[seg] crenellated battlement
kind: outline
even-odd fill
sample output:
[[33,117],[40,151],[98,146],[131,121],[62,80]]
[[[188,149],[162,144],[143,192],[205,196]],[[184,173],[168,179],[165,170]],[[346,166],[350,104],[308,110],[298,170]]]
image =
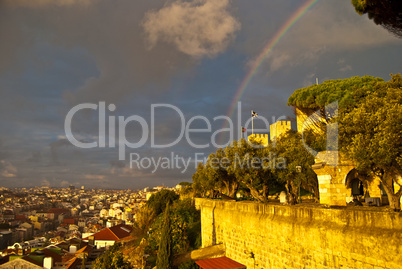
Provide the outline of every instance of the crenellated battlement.
[[271,141],[273,141],[291,129],[291,122],[289,121],[278,121],[275,123],[270,125],[270,137]]
[[252,139],[257,142],[260,142],[263,146],[267,146],[269,142],[269,139],[268,134],[252,134],[248,136],[248,140]]

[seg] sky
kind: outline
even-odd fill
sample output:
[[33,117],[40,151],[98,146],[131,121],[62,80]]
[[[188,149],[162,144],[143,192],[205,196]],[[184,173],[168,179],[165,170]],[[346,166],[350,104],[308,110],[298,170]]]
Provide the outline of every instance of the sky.
[[218,148],[240,138],[240,127],[245,126],[247,136],[251,133],[251,110],[257,111],[259,117],[253,119],[253,132],[268,133],[269,125],[278,120],[294,120],[294,115],[287,103],[288,97],[297,89],[330,79],[338,79],[367,75],[389,79],[389,74],[402,72],[402,41],[364,16],[358,16],[349,0],[183,0],[153,1],[111,0],[0,0],[0,187],[28,187],[43,186],[58,187],[79,186],[121,189],[137,189],[162,185],[170,187],[184,181],[190,182],[197,164]]

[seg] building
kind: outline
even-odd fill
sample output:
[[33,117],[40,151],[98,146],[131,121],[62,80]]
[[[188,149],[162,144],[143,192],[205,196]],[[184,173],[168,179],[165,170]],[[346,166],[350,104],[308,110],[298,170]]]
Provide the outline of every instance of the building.
[[85,241],[93,240],[94,244],[97,248],[104,247],[108,247],[113,245],[117,242],[121,242],[124,241],[129,240],[133,237],[131,237],[131,233],[133,229],[131,226],[121,224],[112,227],[103,229],[100,231],[94,234],[82,239]]
[[287,131],[291,130],[291,122],[289,121],[278,121],[275,123],[270,125],[270,140],[273,141],[278,138],[282,135],[286,133]]
[[13,259],[6,263],[1,265],[0,266],[1,269],[13,269],[17,268],[32,269],[43,269],[42,264],[30,258],[25,256],[25,257]]
[[265,147],[268,146],[269,141],[268,136],[268,134],[252,134],[248,136],[248,141],[253,140],[254,140],[254,141],[259,143]]

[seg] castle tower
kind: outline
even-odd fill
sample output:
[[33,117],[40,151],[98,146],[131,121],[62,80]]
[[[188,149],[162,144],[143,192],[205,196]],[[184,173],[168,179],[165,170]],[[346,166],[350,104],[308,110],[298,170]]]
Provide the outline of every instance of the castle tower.
[[269,141],[268,136],[268,134],[252,134],[248,136],[248,140],[249,142],[251,138],[252,139],[257,142],[262,143],[260,144],[264,146],[264,147],[268,146]]
[[280,136],[284,134],[289,130],[291,129],[291,122],[289,121],[278,121],[275,123],[270,125],[270,140],[273,141]]

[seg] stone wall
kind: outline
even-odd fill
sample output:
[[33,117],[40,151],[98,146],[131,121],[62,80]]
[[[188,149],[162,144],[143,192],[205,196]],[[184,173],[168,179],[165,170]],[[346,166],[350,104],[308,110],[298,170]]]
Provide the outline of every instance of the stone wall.
[[224,244],[226,251],[226,256],[251,268],[368,268],[372,269],[389,268],[402,268],[402,217],[401,213],[362,210],[325,208],[304,206],[293,206],[262,204],[251,202],[242,202],[202,199],[196,199],[196,206],[201,209],[202,227],[202,246],[206,247],[220,243]]
[[291,122],[289,121],[278,121],[275,123],[270,125],[270,140],[272,140],[272,141],[284,134],[289,130],[291,129]]
[[359,174],[355,167],[354,163],[343,156],[337,151],[323,151],[318,153],[315,159],[315,163],[312,167],[317,176],[319,187],[320,199],[320,203],[323,204],[341,206],[346,206],[347,202],[350,202],[352,198],[352,188],[350,184],[351,180],[356,179],[362,180],[364,183],[364,193],[366,193],[372,198],[379,198],[381,201],[383,198],[381,194],[380,183],[379,178],[374,178],[370,179],[360,178]]
[[250,141],[250,139],[251,139],[259,143],[264,146],[268,146],[269,141],[268,134],[252,134],[248,136],[248,141]]

